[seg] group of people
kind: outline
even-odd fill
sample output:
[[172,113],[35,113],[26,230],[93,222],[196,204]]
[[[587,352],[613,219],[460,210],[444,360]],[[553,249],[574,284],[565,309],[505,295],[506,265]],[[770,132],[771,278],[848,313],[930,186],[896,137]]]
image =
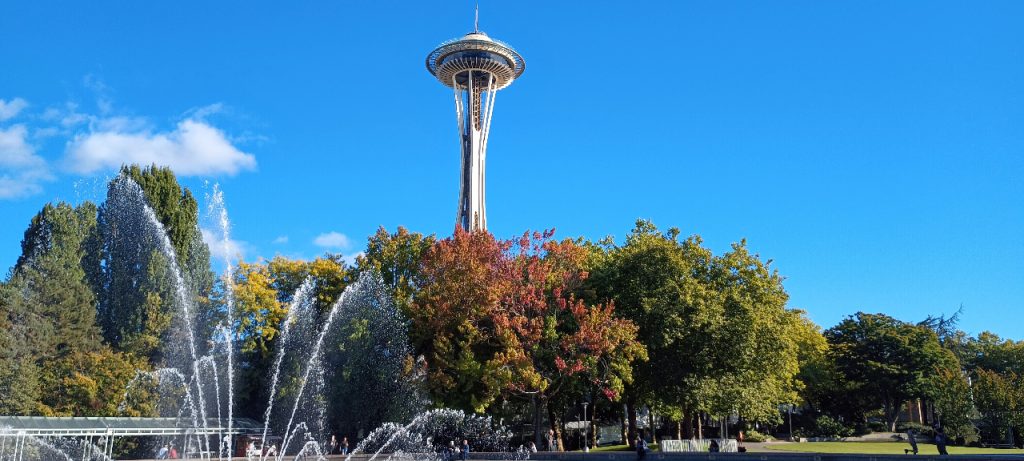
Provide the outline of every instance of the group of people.
[[[247,446],[246,451],[246,455],[248,458],[252,458],[256,456],[261,456],[260,449],[257,448],[254,441],[250,440],[249,444]],[[277,444],[271,444],[269,447],[265,448],[264,453],[261,455],[268,456],[273,456],[278,454],[278,449]]]
[[[468,460],[470,451],[470,446],[467,439],[463,439],[461,445],[456,448],[455,441],[449,441],[448,445],[444,447],[441,453],[444,461],[451,461],[458,459],[463,461]],[[335,454],[348,455],[350,450],[350,445],[347,437],[343,436],[339,442],[336,435],[332,435],[328,443],[328,454]]]
[[165,444],[158,450],[157,454],[156,459],[160,460],[169,459],[178,459],[179,455],[177,449],[171,444]]
[[340,442],[337,440],[336,436],[332,434],[328,446],[328,454],[334,454],[349,455],[349,442],[346,436],[343,436]]
[[[934,439],[939,455],[948,455],[947,445],[949,441],[947,436],[941,426],[936,425]],[[907,430],[907,440],[911,447],[910,449],[905,449],[905,454],[912,454],[917,455],[919,451],[917,443],[915,430],[911,428]]]
[[449,461],[453,461],[457,459],[464,461],[468,460],[470,451],[470,447],[467,439],[463,439],[460,445],[457,448],[454,441],[449,441],[448,447],[445,447],[441,454],[444,460]]

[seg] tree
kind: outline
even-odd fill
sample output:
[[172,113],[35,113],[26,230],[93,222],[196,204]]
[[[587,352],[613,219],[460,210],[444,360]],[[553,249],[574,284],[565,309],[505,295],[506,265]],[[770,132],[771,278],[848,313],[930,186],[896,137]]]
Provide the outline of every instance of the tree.
[[614,300],[618,313],[639,327],[638,337],[648,350],[651,361],[637,363],[634,368],[635,383],[626,389],[628,440],[635,438],[637,404],[645,402],[650,406],[679,415],[686,431],[682,436],[690,436],[690,424],[700,412],[722,417],[739,411],[746,419],[769,422],[778,418],[777,403],[792,402],[798,383],[794,380],[799,366],[798,348],[792,336],[805,334],[799,314],[785,310],[787,296],[782,286],[782,277],[746,249],[745,243],[736,244],[730,252],[718,257],[704,247],[698,235],[680,241],[677,228],[662,233],[651,222],[640,220],[621,246],[606,240],[607,257],[593,256],[598,263],[588,285],[598,299]]
[[329,422],[335,433],[352,435],[367,434],[384,423],[409,421],[424,408],[427,402],[420,392],[422,374],[411,353],[407,334],[408,320],[392,298],[392,287],[384,283],[379,274],[365,271],[346,295],[345,308],[337,314],[337,335],[325,360],[327,370]]
[[949,366],[950,356],[942,348],[935,333],[928,328],[900,321],[883,314],[870,314],[859,312],[824,333],[830,344],[830,357],[850,384],[849,395],[882,410],[890,430],[895,430],[899,411],[908,399],[926,397],[927,378],[939,366]]
[[928,379],[928,389],[927,393],[933,402],[935,411],[938,421],[944,428],[948,436],[963,440],[966,444],[975,441],[978,435],[973,423],[977,416],[977,412],[973,406],[970,382],[967,375],[958,366],[952,367],[937,367],[934,374]]
[[1019,376],[1012,372],[1001,374],[991,370],[977,369],[975,373],[973,387],[974,403],[980,415],[979,426],[981,430],[981,436],[984,440],[1000,442],[1007,441],[1011,438],[1011,432],[1015,427],[1018,433],[1024,425],[1024,381]]
[[400,226],[395,233],[391,234],[381,227],[369,238],[365,252],[357,257],[355,273],[359,274],[371,271],[378,273],[386,284],[392,288],[395,301],[399,308],[408,313],[416,288],[415,282],[420,272],[420,266],[424,255],[436,241],[435,235],[425,236],[419,233],[411,232]]
[[534,398],[547,408],[555,430],[560,433],[560,420],[566,401],[556,399],[568,393],[579,395],[589,388],[616,399],[631,378],[631,361],[643,358],[643,348],[635,339],[635,325],[615,317],[613,305],[590,305],[570,294],[586,275],[580,268],[586,259],[586,250],[570,241],[554,242],[550,233],[526,234],[515,241],[500,241],[487,232],[467,232],[458,228],[452,237],[436,242],[425,255],[411,309],[413,349],[426,357],[429,388],[437,403],[482,413],[500,398]]
[[291,296],[307,278],[312,278],[314,283],[313,294],[317,311],[322,314],[327,312],[340,296],[351,281],[352,271],[344,261],[341,255],[329,254],[310,261],[294,260],[278,256],[269,261],[268,268],[274,281],[274,286],[282,301],[289,300]]
[[[637,328],[632,322],[616,317],[613,303],[590,305],[571,295],[589,275],[583,269],[588,259],[588,250],[571,240],[556,241],[551,239],[553,231],[542,233],[524,234],[512,248],[509,291],[500,301],[501,308],[494,311],[496,331],[505,351],[492,360],[499,386],[514,396],[535,398],[548,407],[549,418],[562,447],[561,416],[569,402],[584,395],[600,394],[610,401],[618,401],[627,383],[632,381],[632,362],[647,359],[645,348],[636,340]],[[535,442],[539,442],[541,435],[539,417],[534,416]]]
[[[105,339],[117,348],[148,358],[151,364],[163,363],[168,357],[181,359],[166,365],[183,367],[183,360],[192,360],[185,347],[190,341],[186,336],[190,330],[196,338],[210,338],[217,320],[216,310],[210,308],[214,277],[210,269],[208,248],[202,240],[198,224],[198,206],[190,191],[182,189],[170,169],[153,166],[146,168],[127,166],[108,186],[107,198],[99,211],[99,225],[101,240],[101,263],[93,290],[99,294],[99,316]],[[185,319],[178,302],[171,257],[176,262],[186,289],[187,301],[194,307],[188,314],[193,318]],[[164,231],[171,244],[172,254],[166,254],[161,250]],[[151,210],[159,226],[154,225],[146,208]],[[157,344],[165,344],[167,348],[158,348]]]
[[482,412],[499,394],[501,389],[490,381],[486,361],[502,352],[493,321],[503,295],[508,289],[508,284],[505,252],[510,248],[510,243],[500,241],[488,232],[466,232],[457,228],[454,236],[437,241],[425,254],[410,314],[412,324],[410,339],[415,353],[424,355],[428,366],[427,387],[438,405],[470,411]]
[[105,347],[92,351],[77,351],[66,355],[55,361],[46,368],[41,379],[42,385],[42,402],[51,416],[121,416],[126,412],[137,415],[156,416],[148,402],[142,402],[140,408],[120,408],[129,384],[136,375],[137,370],[146,369],[145,362],[128,354],[116,352]]
[[[309,278],[311,285],[311,301],[313,308],[311,318],[298,319],[305,325],[315,325],[337,300],[348,285],[351,277],[350,270],[338,255],[329,255],[310,261],[295,260],[279,256],[268,262],[240,263],[233,274],[232,280],[235,297],[235,332],[239,340],[239,378],[236,390],[242,415],[262,420],[269,395],[269,383],[276,354],[280,354],[280,336],[289,313],[289,306],[299,287]],[[287,360],[282,366],[282,376],[291,376],[303,364],[295,360]],[[290,359],[301,353],[301,341],[292,341],[292,347],[285,352]],[[290,392],[282,379],[276,398],[281,398]],[[303,328],[303,334],[313,334]]]
[[781,276],[758,257],[747,250],[745,240],[731,246],[733,250],[713,259],[711,285],[720,298],[721,310],[713,311],[711,337],[714,346],[711,366],[705,375],[696,379],[706,402],[699,406],[712,415],[723,417],[735,412],[747,420],[774,423],[780,422],[779,404],[794,401],[800,384],[795,379],[799,370],[800,349],[796,340],[816,341],[808,330],[807,320],[798,312],[786,310],[788,295],[784,289]]
[[631,445],[636,435],[637,403],[646,401],[659,406],[685,408],[683,419],[689,421],[696,409],[696,398],[693,387],[686,389],[683,382],[710,368],[709,360],[714,346],[710,340],[708,311],[714,303],[713,295],[706,285],[712,253],[700,246],[700,239],[692,238],[680,243],[677,228],[661,234],[652,222],[639,220],[623,245],[616,245],[610,239],[603,242],[607,257],[593,256],[598,262],[587,284],[596,301],[608,300],[615,303],[619,315],[632,321],[638,328],[637,338],[647,349],[650,361],[635,364],[633,368],[634,382],[624,390],[629,431],[624,437]]
[[26,340],[27,336],[22,318],[21,305],[15,305],[13,300],[17,293],[5,283],[0,283],[0,414],[13,415],[25,415],[38,414],[39,389],[38,368]]
[[38,360],[43,361],[74,351],[87,351],[96,349],[101,341],[95,318],[96,312],[95,298],[87,282],[84,262],[90,261],[86,242],[94,238],[96,230],[96,207],[87,201],[76,209],[65,203],[48,204],[32,219],[22,242],[22,253],[12,272],[9,284],[15,291],[13,304],[21,304],[25,322],[33,325],[33,331],[28,332],[32,355]]

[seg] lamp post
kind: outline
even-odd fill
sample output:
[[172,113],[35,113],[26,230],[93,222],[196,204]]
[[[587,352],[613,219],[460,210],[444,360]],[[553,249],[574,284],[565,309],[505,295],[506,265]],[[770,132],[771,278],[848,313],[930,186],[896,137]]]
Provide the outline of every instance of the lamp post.
[[793,404],[789,403],[791,404],[787,404],[788,418],[789,432],[789,436],[791,442],[792,440],[793,442],[794,438],[792,423],[792,416]]
[[589,452],[589,426],[587,416],[587,408],[588,402],[585,401],[582,403],[583,407],[583,415],[584,423],[583,421],[584,437],[583,452],[585,453]]

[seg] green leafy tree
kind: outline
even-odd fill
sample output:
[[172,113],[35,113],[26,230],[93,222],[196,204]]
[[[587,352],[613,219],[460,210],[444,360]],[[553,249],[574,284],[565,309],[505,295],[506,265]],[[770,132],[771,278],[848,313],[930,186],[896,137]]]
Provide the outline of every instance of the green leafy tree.
[[904,403],[911,399],[926,397],[927,378],[936,368],[949,366],[950,355],[942,348],[935,333],[926,327],[903,322],[883,314],[870,314],[859,312],[824,333],[830,344],[830,356],[849,384],[848,395],[871,406],[864,410],[882,409],[884,417],[891,430],[895,430],[899,413]]
[[978,415],[972,402],[971,386],[966,373],[960,370],[959,366],[936,367],[935,373],[928,379],[927,392],[934,405],[935,413],[939,423],[944,427],[947,435],[956,439],[962,439],[966,444],[977,440],[978,434],[973,422]]
[[1019,433],[1024,424],[1024,379],[1012,372],[1000,373],[990,370],[976,369],[972,388],[975,406],[980,414],[979,425],[982,439],[987,441],[1001,443],[1009,441],[1011,432],[1015,430]]
[[625,390],[628,427],[627,440],[633,440],[636,432],[637,405],[641,403],[676,415],[683,420],[684,437],[690,436],[691,423],[700,412],[723,417],[736,411],[750,420],[772,421],[778,418],[777,404],[793,401],[798,388],[799,348],[794,336],[807,336],[800,314],[785,309],[788,297],[782,286],[782,277],[746,249],[745,243],[734,245],[732,251],[716,258],[696,236],[681,241],[676,228],[662,234],[651,222],[640,220],[621,246],[606,240],[607,255],[592,254],[596,265],[588,287],[597,298],[614,300],[618,314],[638,325],[640,342],[647,346],[650,361],[634,364],[635,382]]
[[786,310],[788,296],[782,285],[783,278],[758,257],[747,250],[745,242],[732,245],[733,250],[713,259],[711,285],[720,300],[719,309],[713,310],[711,334],[714,360],[703,376],[696,377],[697,386],[706,399],[700,406],[710,414],[721,417],[735,412],[747,420],[774,423],[779,423],[778,404],[794,401],[800,384],[795,378],[799,370],[799,345],[797,339],[814,341],[809,336],[807,321],[797,312]]
[[138,415],[155,416],[150,402],[142,401],[139,406],[119,408],[129,384],[136,375],[137,370],[146,369],[146,364],[130,355],[113,351],[106,347],[93,351],[77,351],[63,356],[45,368],[42,379],[42,401],[51,416],[120,416],[126,413]]
[[1024,375],[1024,341],[1016,341],[1002,338],[995,334],[987,331],[981,333],[975,338],[971,338],[966,341],[965,350],[966,359],[964,364],[966,369],[983,369],[1001,373],[1013,373],[1019,376]]
[[366,434],[386,422],[409,421],[429,403],[420,392],[422,370],[417,365],[408,342],[408,319],[392,297],[392,287],[384,283],[378,274],[367,272],[359,277],[359,284],[347,293],[345,309],[337,314],[338,335],[326,357],[329,424],[335,434],[348,434],[351,438],[361,433]]
[[[311,296],[316,314],[322,316],[337,300],[348,285],[351,278],[351,270],[338,255],[328,255],[311,261],[296,260],[279,256],[267,262],[239,263],[232,278],[235,300],[235,331],[239,341],[239,379],[236,383],[236,393],[239,397],[240,414],[262,420],[270,391],[269,382],[275,358],[279,351],[279,339],[295,292],[308,277],[313,287]],[[289,396],[298,383],[288,381],[296,375],[303,364],[296,360],[286,360],[282,366],[282,377],[276,398]],[[285,353],[291,358],[303,352],[294,347]],[[313,325],[315,319],[301,319]]]
[[402,310],[408,313],[416,288],[415,281],[420,272],[420,266],[424,255],[437,240],[433,235],[427,236],[399,227],[395,233],[389,233],[382,226],[375,234],[369,237],[365,252],[357,257],[355,272],[360,273],[371,271],[378,273],[386,284],[392,288],[395,301]]
[[689,421],[697,409],[697,397],[693,387],[686,387],[683,381],[694,378],[710,368],[715,345],[711,342],[712,314],[716,301],[707,283],[710,273],[711,252],[702,247],[698,238],[679,241],[677,228],[662,234],[651,222],[641,220],[627,237],[624,245],[616,245],[610,239],[603,242],[606,254],[592,253],[596,265],[585,289],[593,292],[596,300],[609,300],[615,303],[618,315],[630,320],[638,327],[638,339],[647,349],[650,361],[635,364],[633,368],[634,381],[624,391],[628,425],[626,440],[632,443],[636,434],[637,404],[645,401],[656,406],[683,408],[684,419]]

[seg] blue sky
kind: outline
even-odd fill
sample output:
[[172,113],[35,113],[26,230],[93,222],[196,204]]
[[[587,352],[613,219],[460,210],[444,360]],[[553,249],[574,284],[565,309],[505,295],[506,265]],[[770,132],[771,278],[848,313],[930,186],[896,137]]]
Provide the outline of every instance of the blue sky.
[[[785,275],[792,306],[805,309],[825,328],[856,311],[884,312],[908,321],[964,308],[963,329],[1024,339],[1024,179],[1024,2],[800,2],[483,2],[479,5],[481,30],[516,47],[527,60],[527,72],[498,98],[488,153],[488,221],[492,232],[507,238],[528,229],[557,228],[559,236],[622,237],[639,217],[701,237],[718,253],[741,238]],[[459,163],[452,94],[424,71],[423,57],[438,44],[472,29],[473,2],[140,2],[38,2],[4,2],[0,10],[0,267],[14,264],[27,220],[48,200],[102,200],[105,182],[120,162],[156,159],[172,166],[201,197],[218,183],[225,193],[236,242],[246,261],[277,254],[308,258],[328,250],[353,256],[378,226],[446,235],[454,228]]]

